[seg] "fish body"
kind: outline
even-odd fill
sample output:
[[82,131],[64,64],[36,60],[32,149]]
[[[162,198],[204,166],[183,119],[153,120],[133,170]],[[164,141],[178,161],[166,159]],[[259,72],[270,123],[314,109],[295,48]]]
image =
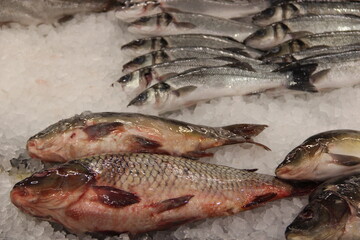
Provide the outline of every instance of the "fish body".
[[26,213],[60,223],[73,232],[114,232],[121,233],[125,232],[133,234],[157,230],[161,230],[189,222],[206,218],[230,215],[260,206],[269,201],[300,194],[304,191],[300,190],[269,175],[255,173],[251,170],[240,170],[228,167],[202,163],[182,158],[153,154],[124,154],[120,155],[106,155],[90,157],[85,159],[72,161],[54,168],[47,169],[37,173],[15,185],[10,194],[12,203]]
[[334,130],[317,134],[307,139],[300,145],[294,149],[288,154],[283,162],[276,168],[276,174],[279,178],[295,180],[300,180],[323,181],[335,177],[350,174],[360,173],[360,132],[353,130]]
[[122,1],[114,0],[40,0],[6,0],[0,2],[0,23],[19,23],[24,25],[41,24],[51,24],[66,17],[68,17],[79,13],[102,12],[114,9],[123,6]]
[[269,49],[288,40],[294,39],[308,35],[334,31],[343,31],[360,30],[360,17],[351,15],[308,15],[286,20],[272,24],[258,30],[245,39],[244,44],[251,47],[264,50]]
[[[147,89],[131,101],[129,105],[142,106],[149,105],[161,112],[173,111],[183,107],[187,107],[195,104],[199,102],[209,100],[215,98],[227,96],[238,96],[259,93],[267,90],[281,88],[287,88],[297,90],[317,91],[310,85],[306,86],[306,83],[300,83],[296,81],[293,73],[257,72],[249,66],[238,66],[228,66],[201,68],[186,72],[156,84]],[[303,75],[306,75],[308,70],[304,68],[298,72]]]
[[326,1],[288,1],[272,6],[257,14],[253,18],[253,23],[260,26],[265,26],[277,22],[297,17],[304,15],[332,15],[349,14],[353,15],[360,16],[360,2],[348,1],[340,1],[336,2]]
[[123,66],[123,72],[126,73],[142,68],[175,60],[178,60],[188,58],[215,58],[222,57],[229,58],[248,63],[254,68],[260,70],[274,70],[276,67],[273,65],[263,65],[261,60],[254,59],[247,55],[247,53],[239,49],[218,49],[203,47],[180,47],[178,48],[169,48],[162,50],[154,51],[144,55],[139,56],[130,61]]
[[310,51],[313,49],[315,50],[319,48],[340,46],[360,44],[360,31],[339,31],[337,32],[329,32],[311,35],[306,36],[299,38],[287,41],[269,50],[263,55],[261,59],[266,60],[270,60],[274,58],[303,51],[307,49]]
[[235,49],[240,49],[247,53],[253,57],[258,57],[260,54],[260,52],[256,50],[247,47],[243,44],[229,37],[223,36],[210,35],[200,34],[179,34],[181,35],[176,35],[160,36],[138,39],[126,44],[122,46],[122,50],[130,51],[135,53],[138,55],[147,53],[153,51],[161,50],[166,48],[185,47],[204,47],[224,49],[230,48]]
[[178,13],[172,12],[170,13],[161,13],[145,17],[142,17],[130,23],[129,22],[128,30],[133,33],[156,36],[176,34],[189,34],[189,33],[218,35],[231,37],[239,41],[243,41],[248,36],[257,29],[255,26],[250,23],[241,22],[194,13]]
[[114,113],[110,112],[98,113],[92,113],[86,112],[70,118],[62,120],[52,125],[29,139],[27,143],[27,149],[30,156],[44,161],[53,162],[63,162],[87,156],[108,153],[137,152],[163,153],[180,156],[195,157],[208,156],[212,154],[202,152],[206,149],[217,146],[246,142],[253,142],[251,137],[260,133],[266,126],[262,125],[241,124],[222,127],[210,127],[192,124],[174,120],[147,115],[132,113]]
[[320,185],[309,197],[309,203],[286,229],[286,240],[293,240],[303,239],[314,240],[353,240],[360,239],[360,234],[359,229],[360,223],[360,219],[358,214],[359,210],[360,194],[360,175],[358,174],[348,176],[335,178],[334,178]]
[[237,62],[237,59],[217,57],[219,58],[197,58],[181,59],[163,63],[154,65],[136,70],[130,73],[123,76],[117,81],[121,86],[124,91],[132,94],[139,94],[147,88],[147,87],[159,82],[163,81],[170,77],[175,76],[187,70],[198,68],[206,66],[221,66]]

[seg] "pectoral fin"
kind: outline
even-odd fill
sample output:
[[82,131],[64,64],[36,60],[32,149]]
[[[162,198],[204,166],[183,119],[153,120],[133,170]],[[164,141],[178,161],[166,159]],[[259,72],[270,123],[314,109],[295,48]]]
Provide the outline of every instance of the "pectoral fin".
[[194,195],[186,195],[181,197],[170,199],[168,199],[161,202],[155,204],[155,208],[157,213],[161,213],[166,211],[181,207],[187,204]]
[[189,22],[178,22],[174,24],[179,28],[192,29],[196,28],[196,25],[193,24]]
[[257,196],[249,203],[243,206],[243,208],[252,208],[257,206],[261,204],[271,200],[272,199],[277,196],[277,193],[268,193],[263,195]]
[[306,31],[301,31],[297,32],[289,33],[293,39],[296,39],[304,36],[313,34],[312,32]]
[[177,97],[181,97],[186,95],[190,93],[196,89],[198,88],[195,86],[185,86],[187,87],[183,87],[173,91],[173,92]]
[[101,123],[90,126],[84,128],[83,131],[88,135],[89,139],[93,140],[101,138],[106,136],[112,132],[113,131],[118,129],[122,129],[123,124],[119,122],[114,122],[110,123]]
[[140,145],[140,147],[147,149],[154,149],[158,148],[162,146],[162,144],[154,140],[139,136],[134,136],[134,137],[136,144]]
[[320,71],[314,74],[310,77],[312,83],[315,83],[320,81],[324,79],[331,70],[332,69],[327,69]]
[[140,202],[140,198],[136,195],[132,193],[108,186],[92,186],[93,189],[97,195],[100,202],[108,206],[115,208],[119,208],[131,205]]
[[355,156],[345,155],[338,154],[328,153],[333,159],[336,164],[344,166],[355,166],[360,164],[360,158]]

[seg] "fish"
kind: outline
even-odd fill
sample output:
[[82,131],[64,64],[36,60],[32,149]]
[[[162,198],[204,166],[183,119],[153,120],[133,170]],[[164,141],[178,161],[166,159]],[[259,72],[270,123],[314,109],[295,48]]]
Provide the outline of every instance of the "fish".
[[155,51],[139,56],[128,62],[123,65],[123,73],[129,73],[138,69],[176,60],[191,58],[216,58],[220,57],[227,58],[236,59],[251,65],[254,68],[259,70],[270,71],[275,70],[279,66],[268,64],[263,64],[263,61],[251,58],[247,53],[240,49],[219,49],[203,47],[181,47],[177,48],[169,48],[161,50]]
[[345,129],[341,129],[339,130],[335,130],[323,132],[312,136],[307,139],[301,144],[295,148],[287,155],[282,163],[277,167],[275,172],[277,177],[284,179],[316,181],[324,181],[328,179],[344,175],[352,174],[360,172],[360,131]]
[[47,162],[64,162],[92,155],[98,155],[106,153],[140,152],[170,154],[176,156],[182,156],[190,158],[197,158],[213,155],[204,151],[207,149],[225,145],[240,143],[248,143],[258,145],[268,150],[269,148],[252,140],[252,137],[256,136],[266,128],[266,125],[252,124],[238,124],[220,127],[212,127],[201,125],[197,125],[171,119],[134,113],[99,112],[98,113],[85,112],[60,121],[51,125],[28,140],[26,145],[29,156]]
[[285,20],[281,22],[274,23],[258,30],[249,36],[244,41],[245,45],[257,49],[266,50],[274,47],[288,40],[302,37],[308,35],[326,32],[337,31],[343,31],[360,30],[360,17],[353,15],[307,15]]
[[236,18],[249,16],[258,12],[270,6],[271,2],[266,0],[247,1],[225,0],[227,1],[209,0],[158,0],[154,1],[149,1],[133,2],[122,8],[116,11],[116,15],[120,20],[127,21],[139,17],[147,16],[164,12],[186,12],[197,13],[222,18]]
[[311,75],[305,76],[310,78],[310,82],[315,86],[318,91],[327,91],[340,88],[347,87],[351,87],[356,85],[360,83],[357,75],[359,71],[360,51],[358,50],[351,50],[351,51],[327,54],[310,57],[302,59],[292,63],[290,63],[274,71],[287,71],[297,66],[306,65],[316,65],[316,68]]
[[170,77],[175,76],[187,70],[193,69],[206,66],[221,66],[226,65],[232,63],[238,62],[238,60],[233,58],[227,57],[216,57],[214,58],[188,58],[157,64],[147,67],[136,70],[130,73],[123,76],[117,81],[121,86],[124,91],[132,95],[138,95],[148,87],[154,84],[165,80]]
[[339,31],[335,32],[328,32],[311,35],[287,41],[269,50],[264,54],[259,58],[265,61],[274,59],[274,58],[303,51],[307,49],[311,50],[320,48],[350,45],[360,44],[360,31]]
[[251,68],[251,66],[233,64],[233,65],[217,67],[207,67],[191,70],[156,84],[147,89],[129,102],[128,106],[145,107],[150,107],[162,113],[170,111],[174,111],[184,107],[188,107],[203,101],[226,96],[236,96],[249,95],[279,88],[313,92],[317,91],[310,82],[303,82],[302,79],[307,75],[311,74],[314,69],[313,65],[304,66],[300,69],[295,69],[291,72],[282,73],[278,72],[258,72]]
[[0,2],[0,24],[17,23],[25,25],[52,24],[58,22],[66,21],[76,14],[82,13],[103,12],[123,7],[125,3],[121,0],[46,0],[38,1],[40,0],[6,0]]
[[287,228],[285,234],[287,240],[296,240],[300,239],[317,240],[353,240],[360,239],[360,234],[359,230],[360,224],[359,212],[360,190],[360,177],[359,173],[354,175],[344,176],[331,179],[319,186],[309,197],[309,203],[300,213],[295,219]]
[[181,34],[177,35],[160,36],[138,39],[130,42],[122,46],[121,49],[129,52],[133,52],[139,55],[141,54],[145,54],[152,51],[162,50],[167,48],[184,47],[204,47],[224,49],[240,49],[250,55],[251,57],[256,58],[260,56],[261,52],[257,50],[247,47],[243,44],[230,37],[225,36],[221,36],[200,34]]
[[138,34],[154,36],[158,36],[176,34],[189,34],[189,33],[218,35],[231,37],[238,41],[242,41],[258,28],[250,23],[236,21],[204,15],[196,13],[173,13],[175,12],[168,13],[166,12],[140,18],[128,24],[128,31]]
[[22,211],[33,216],[60,223],[73,233],[96,232],[128,233],[133,235],[156,230],[161,230],[202,219],[230,215],[261,206],[268,202],[287,197],[307,194],[310,187],[300,188],[280,180],[270,175],[256,173],[252,170],[244,170],[193,161],[185,158],[154,154],[132,154],[128,153],[115,155],[108,154],[71,161],[53,168],[43,170],[15,184],[10,194],[11,202]]
[[260,26],[265,26],[277,22],[305,15],[328,15],[349,14],[353,15],[360,16],[360,2],[346,1],[331,2],[327,1],[291,1],[287,2],[284,2],[270,7],[257,14],[253,18],[253,23]]

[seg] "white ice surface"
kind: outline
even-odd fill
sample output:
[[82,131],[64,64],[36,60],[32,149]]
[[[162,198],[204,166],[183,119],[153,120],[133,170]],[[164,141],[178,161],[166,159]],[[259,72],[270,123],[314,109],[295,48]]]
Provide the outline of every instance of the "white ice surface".
[[[0,129],[0,167],[9,169],[9,160],[23,150],[27,139],[54,122],[84,111],[136,111],[136,108],[126,108],[128,101],[120,89],[109,86],[120,77],[122,64],[129,60],[120,52],[120,46],[132,38],[124,33],[112,13],[104,14],[78,17],[60,26],[55,27],[51,26],[25,27],[15,25],[11,28],[3,27],[0,31]],[[345,128],[360,130],[359,121],[360,88],[345,88],[322,94],[295,96],[289,94],[276,98],[264,94],[245,99],[241,97],[225,98],[198,105],[194,110],[184,110],[180,113],[170,115],[170,117],[194,123],[216,126],[239,123],[251,123],[268,124],[269,126],[256,140],[269,146],[273,151],[268,152],[258,147],[247,148],[235,145],[218,149],[210,162],[227,165],[238,168],[258,168],[261,173],[274,174],[274,169],[291,149],[313,134],[327,130]],[[256,240],[284,239],[284,230],[306,202],[306,197],[276,201],[251,211],[243,212],[234,216],[207,220],[182,226],[176,230],[159,232],[140,237],[140,239],[247,239]],[[15,239],[92,239],[88,236],[77,236],[54,230],[49,223],[25,215],[9,202],[9,193],[13,185],[18,180],[3,172],[0,176],[0,239],[10,240]],[[116,239],[129,239],[125,234]]]

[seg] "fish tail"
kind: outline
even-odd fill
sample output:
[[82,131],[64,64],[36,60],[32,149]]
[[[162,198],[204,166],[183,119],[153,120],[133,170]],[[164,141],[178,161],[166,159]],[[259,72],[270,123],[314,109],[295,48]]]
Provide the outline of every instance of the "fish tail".
[[292,187],[292,190],[290,196],[301,196],[310,194],[313,190],[315,190],[320,183],[318,182],[306,181],[296,181],[284,180],[280,180],[288,184]]
[[287,71],[291,72],[290,75],[289,82],[288,80],[286,88],[293,90],[309,92],[318,92],[318,91],[311,81],[311,77],[312,73],[317,69],[318,64],[313,64],[297,65],[289,67],[285,67],[279,71],[282,71],[280,72]]

